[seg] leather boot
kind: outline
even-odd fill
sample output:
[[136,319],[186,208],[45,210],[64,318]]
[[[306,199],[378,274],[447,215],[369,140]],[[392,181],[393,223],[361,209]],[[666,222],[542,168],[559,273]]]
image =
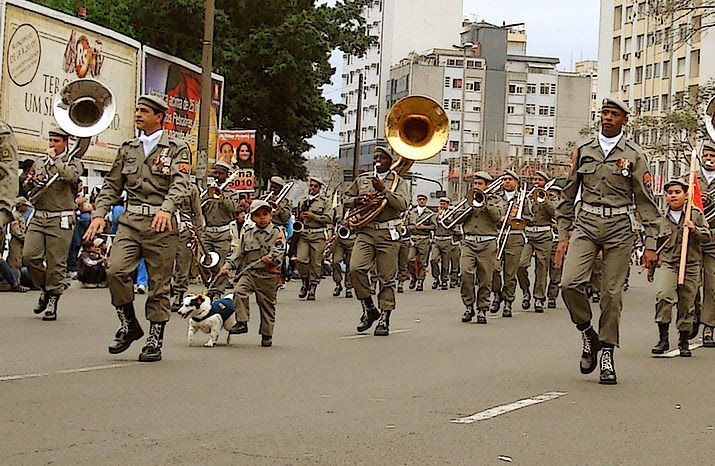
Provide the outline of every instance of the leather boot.
[[381,314],[376,327],[374,331],[374,336],[389,336],[389,328],[390,316],[392,311],[384,310]]
[[659,335],[659,340],[656,346],[651,350],[652,354],[663,354],[669,350],[669,334],[668,330],[670,325],[666,323],[658,323]]
[[45,311],[48,305],[49,297],[49,296],[43,288],[41,291],[40,298],[39,296],[38,302],[33,311],[35,314],[39,314]]
[[432,286],[432,290],[435,290],[439,288],[440,286],[440,281],[436,279],[433,282]]
[[374,322],[379,319],[381,314],[377,309],[374,304],[371,297],[361,300],[363,311],[362,316],[360,322],[357,327],[357,332],[361,333],[366,331],[370,329]]
[[589,374],[595,370],[597,363],[598,353],[601,347],[601,344],[597,332],[590,325],[586,330],[582,331],[583,349],[580,362],[580,370],[582,374]]
[[423,291],[424,287],[424,279],[419,279],[417,283],[416,290],[417,291]]
[[353,293],[351,288],[347,288],[345,293],[345,297],[348,298],[353,298]]
[[550,298],[548,299],[547,308],[551,309],[555,309],[556,307],[556,299],[554,298]]
[[441,290],[448,290],[449,288],[449,286],[448,281],[443,281],[441,284]]
[[521,305],[522,305],[522,309],[526,310],[530,308],[531,295],[529,291],[527,290],[525,291],[524,292],[524,296]]
[[244,334],[248,333],[248,329],[247,322],[243,321],[237,321],[232,327],[229,331],[230,336],[231,335],[238,334]]
[[141,362],[153,362],[160,361],[162,357],[161,350],[163,343],[163,338],[165,322],[151,322],[150,324],[149,335],[145,346],[143,347],[138,359]]
[[704,326],[702,339],[703,343],[703,347],[711,348],[715,348],[714,332],[714,328],[709,326]]
[[308,279],[303,278],[302,281],[302,285],[301,287],[298,295],[299,299],[303,299],[307,297],[309,287],[309,283]]
[[400,281],[397,286],[396,292],[399,293],[404,293],[404,288],[403,283],[404,282]]
[[337,283],[333,291],[333,296],[336,297],[340,296],[340,295],[342,292],[343,288],[341,284],[339,283]]
[[410,278],[409,288],[410,290],[414,290],[417,282],[417,280],[414,276]]
[[143,337],[144,333],[139,323],[136,318],[133,303],[130,303],[121,307],[117,308],[117,314],[120,321],[120,326],[116,333],[115,338],[109,345],[109,354],[118,354],[128,349],[133,342]]
[[611,385],[617,384],[617,379],[615,370],[613,357],[614,353],[614,347],[604,347],[601,353],[600,375],[599,382],[600,384]]
[[316,294],[317,284],[310,284],[309,287],[306,299],[308,301],[315,301],[316,297]]
[[692,353],[689,347],[689,342],[688,337],[690,332],[686,331],[682,331],[678,333],[680,337],[678,345],[679,349],[679,357],[691,357]]
[[477,323],[480,324],[487,324],[486,311],[485,309],[478,309],[477,314]]
[[47,306],[44,314],[42,318],[43,321],[55,321],[57,318],[57,305],[61,295],[48,295],[48,301]]
[[512,303],[510,302],[505,302],[504,307],[502,314],[502,317],[511,318],[512,316]]
[[462,318],[462,322],[471,322],[475,315],[474,306],[472,305],[468,305],[465,312],[464,313]]
[[538,299],[536,300],[535,301],[534,308],[534,312],[537,313],[543,313],[544,311],[544,301],[539,299]]
[[499,312],[501,305],[501,294],[499,293],[494,293],[494,297],[491,304],[490,309],[490,313],[495,314]]

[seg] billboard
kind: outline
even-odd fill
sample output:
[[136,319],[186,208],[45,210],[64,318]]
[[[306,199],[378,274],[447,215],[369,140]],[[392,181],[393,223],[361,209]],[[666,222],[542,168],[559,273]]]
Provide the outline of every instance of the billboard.
[[52,103],[55,95],[66,83],[82,78],[91,78],[99,81],[112,90],[116,97],[117,109],[110,127],[95,138],[84,159],[112,163],[118,149],[125,140],[134,137],[134,114],[137,90],[140,44],[105,29],[46,8],[19,1],[5,3],[4,19],[2,85],[0,91],[0,117],[14,128],[20,151],[24,153],[44,153],[48,146],[48,129],[57,126],[54,119]]
[[[169,107],[164,123],[164,128],[170,136],[186,141],[192,153],[192,162],[195,166],[198,141],[199,119],[199,114],[201,99],[201,85],[202,81],[201,68],[177,58],[144,46],[144,74],[143,93],[155,95],[166,101]],[[223,89],[223,77],[213,74],[212,83],[212,109],[210,117],[210,126],[208,155],[209,161],[215,159],[217,144],[217,135],[221,118]]]
[[233,168],[235,175],[234,179],[230,186],[236,191],[251,192],[255,190],[255,130],[243,130],[233,131],[223,130],[219,131],[218,142],[219,151],[216,160],[218,162],[224,162],[228,164]]

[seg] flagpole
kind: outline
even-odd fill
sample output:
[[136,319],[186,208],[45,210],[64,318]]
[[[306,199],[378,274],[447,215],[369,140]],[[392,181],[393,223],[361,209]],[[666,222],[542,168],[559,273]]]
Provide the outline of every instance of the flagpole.
[[694,148],[691,155],[690,166],[690,173],[688,187],[687,205],[684,219],[683,234],[683,239],[682,243],[678,277],[678,285],[681,286],[684,284],[688,247],[690,229],[685,224],[685,220],[690,220],[692,210],[694,194],[694,188],[696,172],[697,148]]

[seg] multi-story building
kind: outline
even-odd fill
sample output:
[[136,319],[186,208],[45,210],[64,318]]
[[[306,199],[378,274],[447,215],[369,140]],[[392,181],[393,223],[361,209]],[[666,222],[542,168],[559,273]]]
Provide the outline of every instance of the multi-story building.
[[[360,166],[366,168],[370,166],[374,146],[384,141],[384,120],[389,108],[385,94],[390,68],[412,53],[420,53],[435,46],[448,47],[458,42],[463,15],[463,0],[375,0],[363,13],[369,34],[378,38],[377,42],[364,56],[345,55],[342,79],[342,101],[347,107],[341,122],[339,159],[347,168],[352,166],[356,135],[359,130],[360,148]],[[362,108],[360,129],[356,129],[358,93],[360,74],[364,80]]]
[[[599,40],[598,91],[599,98],[610,96],[617,97],[628,103],[632,110],[631,122],[641,116],[662,116],[667,114],[686,97],[695,96],[699,86],[707,84],[715,75],[715,35],[699,31],[704,22],[702,9],[690,7],[699,4],[684,5],[680,13],[672,16],[664,16],[650,6],[655,2],[630,0],[601,0]],[[637,140],[644,148],[651,161],[651,169],[654,173],[654,191],[660,194],[664,182],[668,177],[680,174],[687,166],[682,159],[674,162],[673,155],[650,149],[657,140],[663,142],[663,135],[656,129],[638,133]]]
[[583,60],[575,63],[575,73],[581,76],[587,76],[591,78],[591,120],[592,124],[598,120],[599,116],[599,109],[600,107],[598,97],[598,60]]

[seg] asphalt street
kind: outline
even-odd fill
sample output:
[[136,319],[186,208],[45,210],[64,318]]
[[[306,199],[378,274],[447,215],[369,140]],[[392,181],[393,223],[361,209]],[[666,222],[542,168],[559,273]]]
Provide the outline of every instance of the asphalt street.
[[[578,368],[582,342],[559,298],[558,308],[541,314],[521,310],[519,293],[513,319],[490,316],[487,325],[460,323],[463,308],[457,289],[399,294],[389,338],[355,333],[361,310],[356,299],[332,298],[333,282],[323,280],[314,303],[297,299],[298,282],[291,282],[280,292],[273,348],[261,348],[255,302],[249,335],[235,336],[227,347],[223,331],[218,348],[202,348],[206,335],[198,334],[193,347],[186,346],[187,323],[173,314],[166,331],[162,362],[140,363],[136,361],[143,342],[136,342],[127,352],[113,357],[106,350],[118,323],[106,289],[70,288],[61,299],[58,322],[43,322],[31,312],[39,293],[0,293],[0,463],[7,465],[64,464],[121,465],[209,464],[280,465],[568,465],[713,464],[715,409],[713,403],[715,349],[696,348],[692,358],[652,358],[650,348],[657,342],[657,328],[653,321],[655,288],[633,270],[631,288],[624,296],[620,349],[615,354],[618,386],[599,386],[597,372],[583,377]],[[510,406],[458,422],[453,421],[504,405]],[[137,296],[138,314],[142,314],[144,296]],[[671,349],[677,345],[676,332],[671,328]]]

